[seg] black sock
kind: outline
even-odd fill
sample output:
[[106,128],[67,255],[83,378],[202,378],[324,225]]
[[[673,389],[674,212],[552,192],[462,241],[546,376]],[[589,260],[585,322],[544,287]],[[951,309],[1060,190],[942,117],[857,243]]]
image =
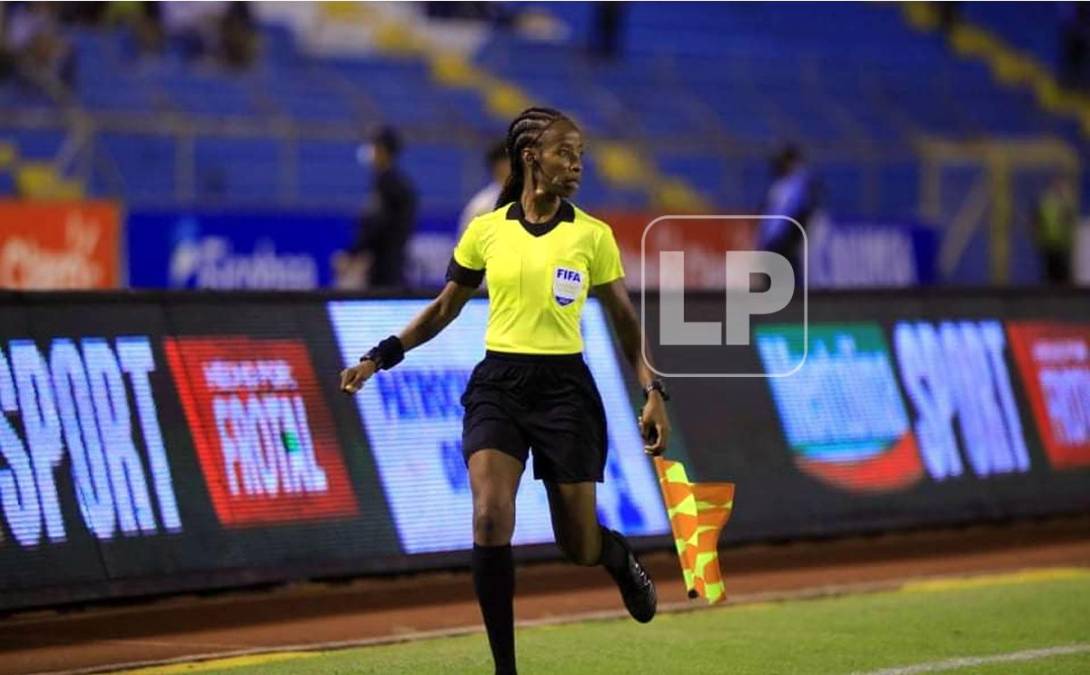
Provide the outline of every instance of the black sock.
[[516,671],[515,662],[513,605],[514,587],[514,566],[511,546],[482,546],[474,544],[472,559],[473,581],[489,640],[497,675],[513,675]]
[[607,528],[599,526],[601,531],[601,553],[599,563],[611,572],[621,572],[627,569],[628,561],[628,550],[623,535]]

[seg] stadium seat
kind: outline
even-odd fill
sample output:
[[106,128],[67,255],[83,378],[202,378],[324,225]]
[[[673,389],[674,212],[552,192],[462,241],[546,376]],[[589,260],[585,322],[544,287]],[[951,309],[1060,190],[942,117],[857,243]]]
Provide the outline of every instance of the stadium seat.
[[99,134],[96,140],[96,165],[100,167],[94,174],[92,188],[101,194],[123,196],[132,203],[153,205],[170,203],[177,198],[175,190],[177,141],[168,137],[150,134],[124,134],[107,132]]
[[276,206],[278,198],[286,200],[279,159],[281,148],[279,143],[272,139],[201,137],[194,142],[194,154],[197,197],[215,203],[235,201],[245,203],[258,203],[264,206]]

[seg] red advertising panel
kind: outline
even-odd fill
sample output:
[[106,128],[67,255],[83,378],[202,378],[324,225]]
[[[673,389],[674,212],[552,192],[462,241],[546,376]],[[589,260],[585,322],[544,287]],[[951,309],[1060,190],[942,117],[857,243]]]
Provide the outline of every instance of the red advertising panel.
[[721,289],[725,286],[725,253],[729,250],[745,250],[755,248],[756,221],[741,216],[661,217],[657,215],[634,212],[597,212],[593,214],[608,223],[612,229],[620,250],[626,275],[626,284],[631,288],[640,288],[641,250],[646,257],[647,288],[657,288],[659,284],[659,253],[665,251],[683,251],[685,255],[685,280],[687,288]]
[[355,516],[359,510],[338,446],[332,418],[324,403],[304,343],[296,340],[234,337],[164,338],[164,347],[219,522],[230,527]]
[[1054,468],[1070,468],[1090,465],[1090,324],[1047,322],[1007,322],[1012,348],[1048,458]]
[[58,289],[115,288],[119,286],[119,214],[117,206],[108,202],[76,202],[46,203],[0,200],[0,288],[17,289]]

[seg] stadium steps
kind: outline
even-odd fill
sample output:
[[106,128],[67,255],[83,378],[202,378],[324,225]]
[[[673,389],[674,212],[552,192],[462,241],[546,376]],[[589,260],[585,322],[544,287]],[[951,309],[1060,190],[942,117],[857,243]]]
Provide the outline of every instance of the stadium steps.
[[4,140],[0,140],[0,197],[12,196],[18,193],[13,173],[18,157],[18,150],[14,143]]
[[0,195],[11,194],[30,199],[79,199],[84,197],[85,191],[82,182],[66,177],[59,173],[51,160],[24,156],[16,142],[0,139]]
[[14,175],[18,192],[21,196],[31,199],[57,199],[62,200],[81,199],[84,195],[84,189],[81,182],[61,176],[50,162],[21,162]]
[[[1032,92],[1034,101],[1043,111],[1077,122],[1084,137],[1090,138],[1090,97],[1064,89],[1052,74],[1049,67],[1029,53],[1016,48],[998,35],[980,25],[962,20],[950,30],[946,40],[952,51],[963,58],[982,62],[988,66],[995,81],[1001,86],[1014,90],[1023,89]],[[934,7],[925,3],[907,3],[902,6],[902,14],[909,25],[919,31],[927,33],[937,33],[940,29],[938,14]]]
[[963,18],[996,34],[1018,49],[1032,53],[1045,64],[1055,68],[1060,62],[1060,46],[1056,36],[1060,29],[1061,11],[1058,2],[971,2],[962,4],[960,10]]
[[[391,55],[416,54],[426,59],[430,67],[433,81],[443,87],[475,91],[480,95],[489,113],[503,124],[532,104],[535,98],[516,84],[472,63],[462,55],[437,43],[411,24],[373,7],[360,5],[359,11],[377,25],[375,43],[379,50]],[[669,210],[699,211],[707,209],[707,202],[694,188],[682,179],[664,174],[639,148],[625,141],[611,140],[595,144],[599,174],[608,182],[621,189],[634,189],[643,192],[655,206]]]

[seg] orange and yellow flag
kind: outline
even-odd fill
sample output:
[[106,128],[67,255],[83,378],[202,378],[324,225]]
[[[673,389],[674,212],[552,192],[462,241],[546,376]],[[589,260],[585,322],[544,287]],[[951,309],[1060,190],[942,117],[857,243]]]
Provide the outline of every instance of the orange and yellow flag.
[[688,480],[683,464],[655,456],[654,461],[672,529],[685,583],[690,598],[704,597],[710,604],[725,601],[726,594],[719,567],[717,545],[721,530],[726,524],[732,512],[735,487],[733,483],[692,483]]

